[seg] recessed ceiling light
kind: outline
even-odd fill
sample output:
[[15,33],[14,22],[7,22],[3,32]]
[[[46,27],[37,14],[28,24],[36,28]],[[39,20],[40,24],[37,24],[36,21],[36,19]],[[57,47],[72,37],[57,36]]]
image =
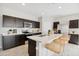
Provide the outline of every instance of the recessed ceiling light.
[[25,6],[25,3],[22,3],[23,6]]
[[61,6],[57,7],[61,9],[62,7]]

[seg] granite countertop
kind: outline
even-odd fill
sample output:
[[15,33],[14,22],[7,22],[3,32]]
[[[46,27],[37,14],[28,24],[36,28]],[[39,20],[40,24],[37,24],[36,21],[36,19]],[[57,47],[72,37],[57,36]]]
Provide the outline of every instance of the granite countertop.
[[40,32],[28,32],[30,33],[25,33],[25,35],[37,34],[42,33]]
[[3,33],[2,36],[7,36],[16,35],[20,35],[25,33],[13,33],[11,34]]
[[[35,34],[31,32],[29,33],[13,33],[9,34],[7,33],[3,33],[0,35],[5,36],[15,35],[19,35],[23,34],[28,35]],[[42,32],[37,32],[40,33]]]
[[56,39],[63,35],[64,34],[53,34],[49,36],[48,35],[40,36],[40,35],[28,36],[27,38],[40,42],[45,43],[43,44],[48,43],[52,42],[51,41]]

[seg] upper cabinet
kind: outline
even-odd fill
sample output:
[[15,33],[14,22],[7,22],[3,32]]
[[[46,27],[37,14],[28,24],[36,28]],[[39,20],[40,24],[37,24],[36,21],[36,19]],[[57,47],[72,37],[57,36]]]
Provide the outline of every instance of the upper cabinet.
[[40,28],[40,22],[32,22],[32,28]]
[[79,22],[79,20],[70,20],[69,24],[69,28],[79,28],[78,24]]
[[40,22],[32,21],[24,21],[24,28],[40,28]]
[[15,27],[15,18],[10,17],[6,16],[3,16],[3,27]]
[[22,20],[18,18],[7,16],[4,15],[3,18],[3,27],[7,27],[16,28],[23,28],[23,20]]
[[28,20],[15,17],[3,15],[3,27],[7,27],[16,28],[40,28],[40,22],[39,22]]
[[23,28],[23,20],[20,19],[16,19],[15,22],[15,27],[18,28]]
[[24,28],[32,28],[32,23],[28,21],[25,20],[24,23]]

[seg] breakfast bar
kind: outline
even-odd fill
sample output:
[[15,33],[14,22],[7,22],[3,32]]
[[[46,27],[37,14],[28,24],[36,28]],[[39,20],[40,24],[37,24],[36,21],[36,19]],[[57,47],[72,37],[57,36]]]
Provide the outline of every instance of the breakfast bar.
[[49,43],[58,38],[62,36],[62,34],[54,34],[49,36],[47,35],[40,35],[30,36],[26,37],[28,38],[28,43],[29,41],[28,46],[28,54],[31,56],[41,56],[46,55],[46,50],[43,48],[45,48],[45,44]]

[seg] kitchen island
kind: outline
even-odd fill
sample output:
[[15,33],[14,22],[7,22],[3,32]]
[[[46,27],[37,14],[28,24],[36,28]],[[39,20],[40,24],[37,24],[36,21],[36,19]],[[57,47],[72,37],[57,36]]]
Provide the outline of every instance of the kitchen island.
[[49,43],[58,38],[63,35],[61,34],[54,34],[49,36],[47,35],[41,35],[29,36],[27,37],[29,42],[28,45],[28,50],[29,56],[42,56],[46,54],[44,48],[45,48],[45,44]]

